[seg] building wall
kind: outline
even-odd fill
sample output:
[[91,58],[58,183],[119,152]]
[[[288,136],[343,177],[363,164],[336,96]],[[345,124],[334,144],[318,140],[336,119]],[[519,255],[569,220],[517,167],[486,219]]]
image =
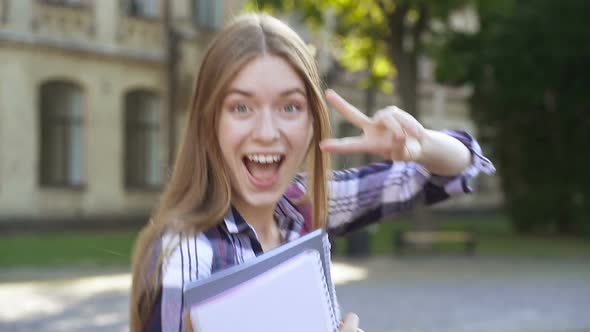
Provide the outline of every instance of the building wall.
[[[90,7],[49,5],[36,0],[0,1],[0,222],[16,219],[50,220],[85,218],[97,216],[112,217],[149,214],[159,195],[160,190],[128,190],[124,184],[124,99],[127,92],[136,89],[152,91],[161,97],[161,104],[165,106],[165,61],[163,28],[159,18],[130,17],[120,12],[121,1],[113,0],[92,1]],[[41,83],[61,79],[81,86],[83,97],[83,187],[45,187],[40,185],[39,173],[40,161],[40,115],[39,104]],[[182,61],[178,66],[184,84],[180,98],[188,99],[190,87],[203,50],[213,35],[213,31],[196,26],[192,21],[190,0],[177,0],[172,3],[172,20],[184,38],[181,44]],[[177,109],[178,136],[181,137],[187,113],[184,109],[187,103],[180,101]],[[162,168],[166,173],[167,147],[165,128],[161,128]],[[230,0],[223,8],[228,13],[236,12],[240,1]],[[166,123],[166,113],[162,108],[162,124]]]
[[[147,216],[157,200],[160,190],[128,190],[124,184],[124,99],[127,92],[138,88],[152,91],[161,97],[161,160],[163,173],[167,172],[167,145],[165,101],[166,92],[165,34],[159,18],[142,18],[126,16],[120,11],[121,3],[117,0],[90,1],[91,7],[78,7],[48,5],[36,0],[0,0],[0,223],[19,219],[31,219],[36,221],[67,219],[74,220],[95,217],[113,218],[133,215]],[[40,166],[40,85],[51,80],[65,80],[81,86],[83,97],[83,186],[74,188],[40,186],[39,170]],[[179,86],[175,94],[178,101],[176,113],[177,136],[179,143],[184,133],[188,114],[187,109],[194,77],[204,50],[215,31],[194,25],[191,0],[174,0],[172,10],[173,22],[182,39],[180,46],[181,61],[178,65]],[[420,103],[424,115],[422,120],[426,126],[435,129],[455,127],[465,129],[475,134],[475,128],[468,118],[464,92],[425,83],[422,88]],[[498,204],[499,197],[493,179],[490,192],[454,200],[447,207],[483,206]],[[332,86],[356,106],[363,107],[365,93],[350,82],[342,81]],[[223,17],[226,22],[238,13],[243,0],[224,0]],[[395,96],[377,94],[377,108],[400,103]],[[338,114],[332,114],[333,129],[336,136],[342,120]]]
[[[3,95],[2,102],[2,171],[0,175],[0,210],[3,215],[13,215],[30,214],[34,216],[50,216],[66,214],[107,213],[138,210],[143,211],[153,203],[155,192],[126,192],[123,186],[122,163],[124,94],[132,89],[141,88],[161,92],[159,67],[125,63],[97,58],[65,54],[51,50],[44,50],[38,53],[25,48],[5,50],[0,55],[0,72]],[[81,85],[83,93],[83,104],[84,134],[82,143],[84,156],[83,171],[86,186],[82,189],[44,188],[39,187],[39,88],[42,83],[55,79],[71,81]]]

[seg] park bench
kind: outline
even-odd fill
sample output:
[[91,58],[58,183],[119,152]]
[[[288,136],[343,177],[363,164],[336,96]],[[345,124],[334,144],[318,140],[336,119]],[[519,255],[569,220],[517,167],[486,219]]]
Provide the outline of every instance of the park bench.
[[474,254],[477,242],[475,236],[471,232],[461,231],[396,231],[394,234],[394,249],[396,254],[400,255],[404,253],[407,247],[411,246],[412,247],[432,248],[432,245],[439,243],[458,243],[464,245],[465,253],[470,254]]

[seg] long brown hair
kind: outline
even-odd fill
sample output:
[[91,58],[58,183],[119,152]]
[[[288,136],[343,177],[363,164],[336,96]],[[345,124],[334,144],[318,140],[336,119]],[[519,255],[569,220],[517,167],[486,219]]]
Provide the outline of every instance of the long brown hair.
[[255,58],[265,54],[280,56],[290,64],[304,82],[313,122],[313,137],[307,156],[308,166],[306,202],[312,203],[313,228],[324,228],[327,217],[327,180],[330,160],[319,148],[318,143],[329,135],[329,122],[327,108],[322,97],[321,82],[315,61],[300,37],[284,23],[272,17],[262,14],[246,14],[238,17],[220,32],[209,47],[203,59],[195,86],[185,136],[177,157],[171,177],[149,222],[140,233],[135,245],[133,259],[133,275],[130,305],[130,331],[141,331],[148,319],[160,286],[160,272],[163,258],[169,251],[159,250],[157,264],[153,264],[154,252],[164,232],[197,234],[220,223],[230,207],[231,189],[228,172],[223,161],[216,129],[218,125],[220,107],[230,82],[244,66]]

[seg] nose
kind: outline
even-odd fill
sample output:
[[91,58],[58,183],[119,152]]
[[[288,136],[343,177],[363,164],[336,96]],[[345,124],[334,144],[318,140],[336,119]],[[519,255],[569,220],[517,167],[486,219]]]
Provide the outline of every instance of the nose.
[[256,125],[253,132],[253,136],[255,140],[266,143],[269,142],[273,142],[278,139],[280,135],[279,130],[273,115],[275,113],[271,110],[267,109],[260,112],[257,121]]

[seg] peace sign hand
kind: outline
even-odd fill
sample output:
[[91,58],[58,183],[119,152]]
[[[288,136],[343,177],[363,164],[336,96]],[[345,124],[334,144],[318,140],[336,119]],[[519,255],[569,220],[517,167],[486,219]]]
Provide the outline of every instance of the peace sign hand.
[[387,160],[408,161],[414,161],[419,162],[423,153],[423,142],[427,134],[426,130],[416,119],[406,112],[394,106],[390,106],[378,111],[372,118],[368,117],[332,90],[326,90],[326,98],[329,104],[341,114],[348,121],[363,131],[363,135],[355,137],[335,138],[323,140],[320,144],[321,150],[332,153],[370,153],[381,157]]

